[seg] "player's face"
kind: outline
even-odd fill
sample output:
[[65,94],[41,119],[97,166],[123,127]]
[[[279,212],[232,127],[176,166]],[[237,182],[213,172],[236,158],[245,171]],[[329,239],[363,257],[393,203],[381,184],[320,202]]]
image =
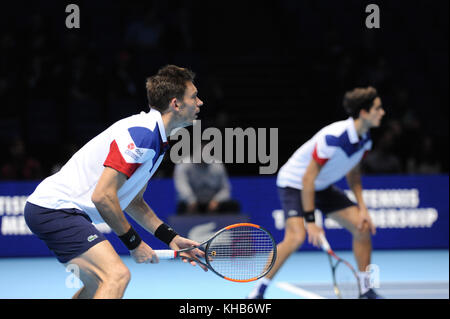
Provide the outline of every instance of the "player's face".
[[180,105],[180,115],[184,124],[187,125],[192,125],[193,121],[197,119],[197,115],[200,111],[200,107],[203,105],[203,101],[199,99],[197,95],[198,91],[194,84],[188,81],[185,93],[183,99],[182,105]]
[[370,109],[365,119],[368,123],[369,122],[371,127],[379,127],[381,123],[381,120],[385,113],[384,109],[383,109],[381,100],[378,96],[374,101],[373,105]]

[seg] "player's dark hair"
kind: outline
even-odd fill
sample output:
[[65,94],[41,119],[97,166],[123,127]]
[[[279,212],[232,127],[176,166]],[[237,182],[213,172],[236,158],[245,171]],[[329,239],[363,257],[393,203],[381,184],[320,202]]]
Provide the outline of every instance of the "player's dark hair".
[[370,86],[365,88],[356,88],[352,90],[345,93],[343,100],[343,106],[348,115],[355,119],[359,118],[360,111],[363,109],[369,111],[372,106],[374,101],[378,96],[377,90],[373,87]]
[[184,95],[186,87],[186,82],[194,82],[195,74],[191,70],[173,65],[166,65],[158,71],[156,75],[147,78],[146,85],[148,101],[151,108],[155,109],[162,113],[167,110],[169,103],[172,98],[182,99]]

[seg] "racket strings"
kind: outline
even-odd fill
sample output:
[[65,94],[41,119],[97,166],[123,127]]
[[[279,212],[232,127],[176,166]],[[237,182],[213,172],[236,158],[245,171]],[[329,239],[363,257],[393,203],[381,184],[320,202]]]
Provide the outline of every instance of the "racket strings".
[[217,272],[226,277],[236,280],[248,280],[264,274],[271,265],[273,260],[275,247],[272,239],[264,230],[254,227],[246,226],[229,229],[218,235],[211,243],[208,249],[207,256],[210,264]]
[[354,273],[352,269],[343,262],[339,262],[335,270],[335,275],[336,283],[341,294],[341,298],[346,299],[354,299],[359,297],[359,283],[355,273]]

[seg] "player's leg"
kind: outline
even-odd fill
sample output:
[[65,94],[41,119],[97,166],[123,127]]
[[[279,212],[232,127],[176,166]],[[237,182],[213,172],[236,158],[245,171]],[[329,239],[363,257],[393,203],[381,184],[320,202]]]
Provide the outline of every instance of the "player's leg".
[[298,250],[305,240],[306,234],[303,218],[301,217],[291,217],[287,219],[285,226],[285,234],[283,240],[277,246],[277,257],[274,265],[270,272],[265,276],[271,280],[276,274],[288,258],[292,253]]
[[72,299],[93,299],[93,297],[95,293],[97,287],[88,288],[84,283],[84,286],[80,289],[73,295]]
[[102,241],[79,256],[70,260],[66,265],[76,265],[79,271],[79,276],[84,285],[72,298],[122,298],[126,288],[130,280],[130,273],[129,271],[108,241]]
[[352,206],[328,215],[335,220],[352,233],[353,237],[353,252],[358,265],[359,273],[358,271],[361,293],[360,298],[367,299],[381,299],[384,298],[376,293],[371,284],[372,281],[367,268],[371,263],[372,246],[370,229],[367,223],[363,224],[362,228],[358,230],[359,216],[358,217],[359,212],[357,206]]
[[274,277],[278,272],[285,262],[290,256],[293,253],[298,250],[305,240],[306,234],[303,217],[289,217],[286,222],[284,239],[277,246],[277,257],[273,267],[265,277],[259,280],[255,287],[247,297],[251,299],[259,299],[263,298],[266,289]]
[[283,240],[277,245],[277,257],[274,266],[264,278],[260,279],[255,287],[248,296],[248,298],[263,298],[266,288],[285,262],[293,252],[297,251],[303,243],[306,237],[306,233],[302,213],[301,199],[300,190],[289,188],[279,188],[279,194],[280,200],[284,211],[286,220],[285,227],[285,232]]
[[78,298],[103,297],[110,298],[121,297],[129,281],[129,272],[111,245],[104,236],[91,222],[89,218],[84,212],[74,209],[67,209],[57,210],[41,207],[27,202],[25,209],[25,219],[30,230],[46,243],[49,248],[56,256],[59,262],[66,265],[72,264],[77,266],[80,279],[85,285],[73,297]]
[[353,249],[358,268],[361,271],[365,271],[367,266],[370,264],[372,248],[370,231],[366,224],[362,229],[358,229],[359,217],[359,213],[358,208],[355,203],[351,201],[343,191],[337,187],[333,185],[322,191],[316,192],[316,207],[329,217],[336,221],[353,235]]
[[352,234],[353,238],[353,250],[359,271],[358,273],[362,295],[365,298],[381,298],[371,289],[370,280],[370,274],[366,271],[371,262],[372,246],[370,229],[366,223],[362,228],[358,230],[358,225],[360,221],[358,208],[355,203],[351,201],[342,190],[334,186],[332,186],[321,192],[316,192],[316,203],[318,208],[329,217],[335,220]]
[[370,230],[366,222],[361,229],[358,229],[359,218],[358,213],[359,215],[358,206],[351,206],[346,208],[330,214],[328,216],[336,221],[351,233],[353,237],[353,251],[358,268],[360,272],[365,272],[371,261],[372,246]]

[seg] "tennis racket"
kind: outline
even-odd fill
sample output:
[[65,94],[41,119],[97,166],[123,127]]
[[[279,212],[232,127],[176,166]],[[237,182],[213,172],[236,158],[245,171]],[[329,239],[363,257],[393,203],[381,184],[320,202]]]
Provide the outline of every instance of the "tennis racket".
[[[266,275],[273,266],[276,259],[276,245],[272,236],[267,230],[260,226],[249,223],[239,223],[225,227],[214,234],[211,238],[197,246],[185,249],[177,250],[154,250],[160,260],[168,259],[172,259],[180,257],[200,263],[222,278],[235,282],[248,282],[256,280]],[[205,252],[204,262],[198,259],[193,259],[180,254],[196,248],[200,249]]]
[[323,234],[321,234],[321,246],[323,250],[327,253],[331,269],[332,275],[333,284],[334,292],[338,298],[343,299],[352,299],[359,298],[360,294],[360,287],[359,278],[355,270],[350,263],[336,255],[336,254],[331,248],[327,240]]

